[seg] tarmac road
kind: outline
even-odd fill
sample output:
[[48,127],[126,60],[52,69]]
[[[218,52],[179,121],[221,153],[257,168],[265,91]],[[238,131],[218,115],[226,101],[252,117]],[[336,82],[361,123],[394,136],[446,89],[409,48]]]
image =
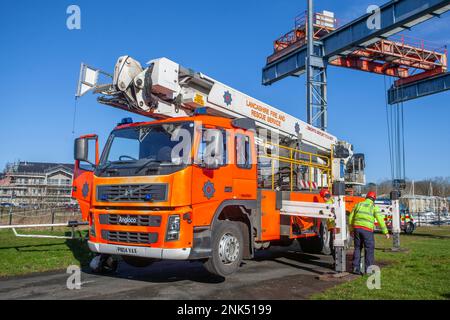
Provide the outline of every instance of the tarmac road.
[[0,299],[156,299],[306,299],[312,294],[323,290],[345,280],[341,279],[319,280],[317,276],[332,272],[331,267],[332,260],[330,256],[312,255],[300,253],[294,246],[289,248],[273,248],[259,252],[254,260],[246,260],[238,272],[225,280],[211,275],[207,272],[199,262],[177,261],[166,261],[158,262],[146,268],[134,268],[121,261],[118,268],[117,272],[109,275],[98,275],[92,274],[87,270],[83,270],[81,276],[82,285],[80,290],[67,290],[66,282],[69,276],[65,270],[4,279],[0,279]]

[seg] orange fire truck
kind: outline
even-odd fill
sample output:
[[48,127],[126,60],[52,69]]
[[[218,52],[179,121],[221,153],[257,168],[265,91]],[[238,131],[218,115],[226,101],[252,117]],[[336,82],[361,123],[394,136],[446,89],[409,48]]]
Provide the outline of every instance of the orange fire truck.
[[[152,60],[146,69],[128,55],[118,58],[111,84],[98,85],[98,77],[103,72],[82,64],[77,97],[93,89],[101,103],[154,119],[153,121],[135,123],[129,118],[124,119],[111,133],[100,156],[97,134],[85,135],[75,140],[75,170],[72,195],[78,200],[83,218],[89,222],[89,249],[98,254],[90,264],[95,272],[117,267],[113,256],[121,256],[125,262],[134,266],[145,266],[160,259],[201,260],[209,272],[225,277],[238,269],[242,260],[252,258],[256,250],[268,248],[271,244],[289,245],[295,240],[299,241],[303,251],[313,253],[329,253],[329,236],[324,219],[335,219],[337,227],[334,244],[339,249],[345,247],[347,239],[346,215],[361,198],[355,195],[359,186],[364,184],[364,155],[354,153],[351,145],[290,115],[240,92],[201,73],[185,68],[166,58]],[[320,188],[328,188],[333,191],[334,204],[325,204],[319,195]]]

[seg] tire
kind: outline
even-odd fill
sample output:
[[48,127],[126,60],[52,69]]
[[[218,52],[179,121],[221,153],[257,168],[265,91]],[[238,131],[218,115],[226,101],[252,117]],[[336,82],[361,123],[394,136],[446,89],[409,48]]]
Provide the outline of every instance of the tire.
[[299,238],[298,240],[303,252],[311,254],[321,254],[330,255],[332,252],[330,245],[330,239],[331,233],[329,232],[325,223],[321,223],[319,230],[319,235],[314,237],[304,238]]
[[113,258],[111,255],[106,261],[104,267],[107,273],[116,272],[118,267],[118,260]]
[[240,266],[243,258],[244,242],[242,233],[239,222],[225,221],[217,221],[214,226],[212,233],[211,245],[212,249],[212,255],[204,264],[205,269],[212,274],[222,277],[225,277],[235,273]]
[[121,256],[124,262],[129,265],[133,267],[140,268],[148,267],[149,266],[154,262],[157,260],[155,259],[138,257],[130,256],[123,255],[125,256]]
[[410,235],[411,234],[413,233],[415,229],[415,225],[411,222],[408,222],[404,231],[405,233]]

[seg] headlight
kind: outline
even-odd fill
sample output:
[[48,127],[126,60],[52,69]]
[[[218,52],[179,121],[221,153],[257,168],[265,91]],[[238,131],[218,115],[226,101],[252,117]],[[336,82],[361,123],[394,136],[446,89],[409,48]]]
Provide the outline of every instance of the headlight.
[[168,219],[167,231],[166,236],[166,240],[169,241],[177,240],[179,239],[180,225],[180,216],[178,215],[170,215]]

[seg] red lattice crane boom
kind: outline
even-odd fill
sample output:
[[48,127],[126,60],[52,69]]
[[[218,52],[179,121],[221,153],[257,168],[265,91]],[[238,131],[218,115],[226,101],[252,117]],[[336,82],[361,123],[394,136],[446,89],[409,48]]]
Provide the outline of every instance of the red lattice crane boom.
[[[328,62],[332,65],[400,78],[394,84],[401,85],[434,76],[443,73],[447,72],[447,49],[444,45],[440,47],[424,40],[415,39],[411,37],[402,35],[384,39],[380,39],[371,44],[340,56]],[[307,40],[307,24],[306,13],[303,13],[295,18],[295,25],[294,29],[274,41],[274,53],[266,59],[268,64],[292,52],[296,49],[306,44]],[[316,13],[314,16],[314,39],[319,40],[336,30],[339,26],[339,22],[331,12],[324,11],[323,13]]]

